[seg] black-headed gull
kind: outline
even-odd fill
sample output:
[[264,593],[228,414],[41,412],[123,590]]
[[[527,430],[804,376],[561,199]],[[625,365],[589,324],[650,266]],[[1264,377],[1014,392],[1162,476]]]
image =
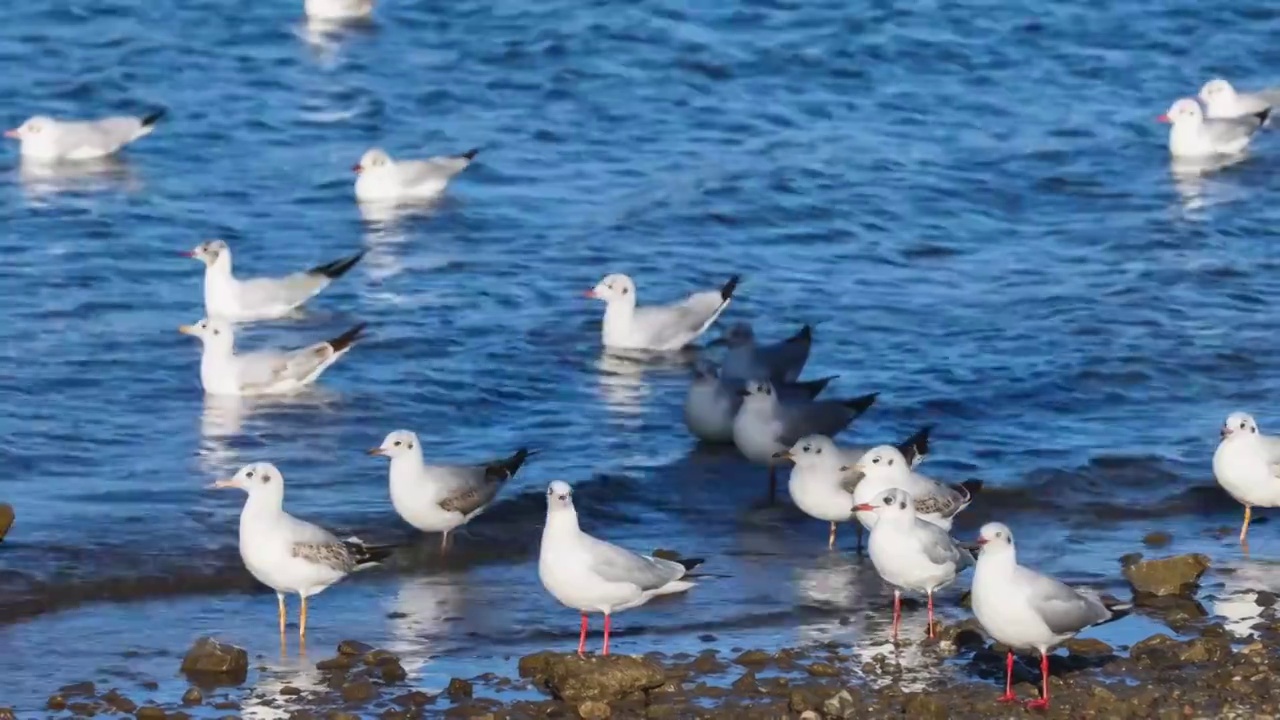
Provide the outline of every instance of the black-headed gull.
[[609,655],[610,618],[613,613],[641,606],[654,597],[685,591],[696,584],[686,578],[691,570],[703,562],[700,558],[675,561],[640,555],[582,532],[574,506],[571,487],[563,481],[554,481],[547,489],[547,515],[541,541],[538,569],[542,584],[560,603],[581,613],[579,656],[584,653],[589,613],[602,613],[604,617],[603,655]]
[[248,494],[239,520],[239,551],[245,566],[256,579],[276,592],[278,599],[280,635],[284,635],[286,620],[285,593],[297,593],[301,600],[299,634],[305,637],[307,620],[307,598],[320,592],[349,574],[381,562],[391,554],[392,546],[370,546],[356,538],[341,539],[323,528],[293,516],[283,510],[284,480],[282,473],[271,463],[259,462],[244,466],[232,478],[213,482],[212,488],[239,488]]
[[878,574],[894,588],[893,639],[897,639],[901,613],[901,590],[927,593],[928,599],[928,631],[930,639],[935,637],[933,617],[933,593],[953,582],[959,572],[973,563],[972,555],[954,541],[946,531],[936,525],[917,518],[913,499],[907,491],[895,487],[882,493],[871,501],[854,506],[858,511],[873,513],[878,517],[868,540],[868,553]]
[[722,338],[712,341],[711,345],[722,344],[728,347],[720,367],[723,376],[744,381],[765,378],[775,381],[793,382],[798,379],[809,357],[812,344],[812,327],[806,324],[795,335],[769,345],[757,345],[752,325],[745,322],[739,322],[730,326]]
[[304,0],[304,10],[309,20],[330,21],[352,20],[366,18],[372,14],[374,7],[374,0]]
[[362,251],[351,256],[282,277],[263,277],[240,280],[233,275],[232,254],[226,241],[212,240],[201,244],[184,254],[204,263],[206,267],[204,279],[204,300],[207,317],[241,323],[281,318],[294,311],[351,269],[365,255]]
[[[800,510],[810,516],[830,523],[828,549],[834,549],[837,523],[853,520],[855,503],[853,491],[856,484],[848,478],[855,462],[865,451],[860,449],[841,447],[825,435],[816,434],[802,437],[789,449],[774,454],[775,459],[790,460],[795,465],[789,477],[788,490],[793,501]],[[926,425],[897,447],[913,466],[923,461],[929,450],[929,437],[932,427]],[[862,526],[857,524],[858,549],[862,544]]]
[[369,449],[368,454],[389,457],[389,489],[393,507],[406,522],[423,532],[441,532],[441,552],[447,547],[449,532],[467,523],[490,506],[503,486],[512,478],[533,452],[522,447],[509,457],[471,465],[429,465],[425,463],[421,444],[417,435],[407,429],[390,432],[378,448]]
[[1194,99],[1184,98],[1174,102],[1166,113],[1156,118],[1161,122],[1171,123],[1168,144],[1171,155],[1180,158],[1206,158],[1222,155],[1235,155],[1244,151],[1267,118],[1268,111],[1240,118],[1206,118],[1198,102]]
[[432,199],[438,196],[445,190],[451,179],[469,166],[479,150],[473,149],[457,156],[439,156],[421,160],[394,160],[383,150],[375,148],[365,152],[353,169],[358,175],[355,185],[355,194],[358,200],[373,202],[393,202]]
[[1049,702],[1049,649],[1073,637],[1084,629],[1122,618],[1131,611],[1131,606],[1114,603],[1072,588],[1059,581],[1018,564],[1013,536],[1008,526],[993,522],[982,526],[977,543],[980,547],[973,578],[970,598],[973,612],[989,636],[1010,648],[1006,661],[1006,690],[999,702],[1013,702],[1017,700],[1011,688],[1015,649],[1034,649],[1040,651],[1043,682],[1042,697],[1027,704],[1030,709],[1047,709]]
[[[892,488],[904,489],[912,495],[917,518],[932,523],[945,530],[950,530],[954,516],[966,508],[970,503],[974,494],[981,490],[983,483],[978,480],[969,480],[957,485],[945,484],[914,471],[912,462],[896,447],[885,445],[870,449],[852,468],[853,497],[856,504],[873,502],[877,496]],[[859,511],[857,518],[864,528],[872,529],[877,521],[877,514]]]
[[25,158],[47,161],[96,159],[112,155],[128,144],[151,133],[157,122],[165,113],[164,109],[141,117],[116,116],[86,121],[59,120],[51,117],[39,115],[30,118],[17,128],[5,131],[4,136],[20,140],[20,153]]
[[740,278],[735,275],[718,290],[698,292],[678,303],[637,307],[636,285],[630,277],[624,274],[611,274],[606,276],[592,289],[586,292],[586,296],[604,301],[606,305],[601,331],[603,345],[607,348],[625,350],[670,351],[680,350],[701,336],[720,315],[730,302]]
[[875,403],[878,393],[845,399],[817,400],[805,402],[780,402],[774,385],[766,381],[748,382],[743,392],[745,398],[734,420],[733,438],[735,446],[751,462],[767,465],[769,469],[769,502],[773,501],[776,495],[776,467],[780,460],[777,454],[792,447],[799,438],[808,435],[834,436],[846,428]]
[[[683,408],[683,417],[687,427],[693,435],[704,442],[729,444],[733,442],[733,423],[743,399],[741,392],[745,385],[743,382],[723,378],[719,368],[713,362],[701,359],[695,363],[694,376],[686,396]],[[836,376],[830,376],[808,381],[778,384],[776,388],[782,402],[807,401],[816,398]]]
[[1237,412],[1229,415],[1221,430],[1222,439],[1213,456],[1213,469],[1216,480],[1230,495],[1244,506],[1244,518],[1238,542],[1247,547],[1247,533],[1251,519],[1251,507],[1280,507],[1280,438],[1261,434],[1254,418],[1247,413]]
[[1210,118],[1245,118],[1270,112],[1280,101],[1280,88],[1267,89],[1255,92],[1238,92],[1226,79],[1216,78],[1205,83],[1197,96],[1204,105],[1205,115]]
[[203,342],[200,375],[203,388],[207,394],[245,396],[293,393],[311,384],[330,366],[349,351],[366,326],[363,322],[334,338],[295,350],[261,351],[239,354],[235,352],[234,326],[223,320],[212,320],[205,318],[194,324],[181,326],[178,331],[198,338]]

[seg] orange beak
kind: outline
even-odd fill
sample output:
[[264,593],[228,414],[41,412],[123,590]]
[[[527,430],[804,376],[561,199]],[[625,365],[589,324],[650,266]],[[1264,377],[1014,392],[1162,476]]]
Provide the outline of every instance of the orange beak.
[[1171,121],[1167,114],[1162,114],[1156,118],[1157,121],[1163,123],[1170,123]]

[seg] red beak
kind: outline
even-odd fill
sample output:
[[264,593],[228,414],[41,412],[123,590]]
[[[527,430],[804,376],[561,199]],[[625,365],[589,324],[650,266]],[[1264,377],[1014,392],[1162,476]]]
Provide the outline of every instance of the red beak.
[[976,541],[979,546],[981,546],[985,545],[988,541],[986,538],[980,536]]
[[1162,114],[1156,118],[1157,121],[1163,123],[1170,123],[1171,121],[1167,114]]
[[179,254],[184,257],[193,258],[196,256],[194,251],[181,251]]
[[589,289],[583,293],[583,297],[592,298],[597,297],[594,289]]
[[871,512],[876,509],[874,505],[867,503],[863,503],[853,507],[854,511],[867,512]]
[[359,174],[362,170],[362,168],[360,164],[356,164],[352,166],[352,169],[355,173]]
[[1220,431],[1221,437],[1225,439],[1232,433],[1232,430],[1224,426]]
[[12,129],[4,131],[4,137],[16,139],[21,137],[20,136],[18,129]]

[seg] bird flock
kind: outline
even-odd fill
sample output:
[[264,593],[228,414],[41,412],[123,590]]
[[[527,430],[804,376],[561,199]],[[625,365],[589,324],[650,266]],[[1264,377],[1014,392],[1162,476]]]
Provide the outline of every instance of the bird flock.
[[[707,347],[724,346],[718,364],[705,355],[696,359],[682,410],[685,427],[700,442],[733,445],[746,460],[768,469],[768,502],[776,500],[778,468],[790,464],[788,492],[798,510],[829,525],[827,548],[835,549],[838,524],[851,521],[878,575],[894,590],[892,636],[897,643],[903,591],[926,595],[929,637],[935,636],[934,595],[972,567],[971,610],[987,633],[1008,648],[1004,702],[1016,701],[1011,685],[1015,649],[1039,651],[1044,689],[1029,707],[1048,707],[1049,651],[1081,631],[1125,616],[1131,608],[1019,565],[1012,530],[998,521],[983,525],[975,543],[959,542],[951,534],[953,519],[981,496],[982,482],[945,483],[918,472],[929,453],[931,425],[898,442],[868,447],[839,446],[833,439],[877,403],[878,393],[842,398],[821,397],[834,377],[800,380],[814,341],[811,325],[774,344],[759,344],[750,323],[737,322]],[[237,278],[227,242],[211,239],[184,253],[204,264],[204,317],[178,330],[201,340],[200,383],[210,395],[251,396],[295,393],[313,384],[362,340],[363,322],[335,337],[295,349],[239,350],[234,339],[237,325],[286,318],[351,270],[364,256],[360,252],[282,277]],[[578,653],[585,654],[589,613],[604,615],[603,654],[608,655],[612,614],[694,587],[703,558],[670,559],[638,554],[581,531],[570,485],[557,479],[548,486],[537,574],[549,595],[582,615]],[[349,574],[384,561],[396,548],[339,536],[284,511],[284,475],[272,463],[254,462],[209,487],[239,489],[247,493],[239,523],[239,551],[249,573],[277,593],[281,637],[286,629],[285,594],[300,596],[299,636],[306,635],[307,600]],[[521,447],[508,456],[467,465],[429,464],[415,432],[396,429],[367,454],[387,458],[389,497],[396,514],[421,532],[441,534],[441,552],[447,552],[450,533],[481,515],[536,451]],[[700,339],[730,306],[741,277],[669,304],[639,305],[636,281],[624,274],[609,274],[585,295],[605,303],[600,335],[606,353],[667,353],[684,350]],[[1270,117],[1280,90],[1240,93],[1223,79],[1206,82],[1196,99],[1178,99],[1160,119],[1171,123],[1169,150],[1177,158],[1241,154]],[[1253,507],[1280,507],[1280,438],[1263,435],[1253,417],[1239,411],[1227,417],[1211,466],[1220,485],[1245,507],[1239,542],[1245,546]],[[164,110],[142,116],[73,121],[35,115],[4,135],[20,142],[24,161],[61,163],[105,158],[155,130]],[[478,150],[421,160],[397,160],[375,147],[358,159],[354,194],[359,201],[398,202],[435,198],[475,159]],[[337,22],[369,16],[373,0],[304,0],[309,18]]]

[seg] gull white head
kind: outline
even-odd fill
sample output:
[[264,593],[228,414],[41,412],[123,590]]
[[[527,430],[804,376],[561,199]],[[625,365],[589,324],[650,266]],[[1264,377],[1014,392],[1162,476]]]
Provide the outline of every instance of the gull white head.
[[889,445],[883,445],[871,449],[865,453],[854,466],[855,471],[867,477],[886,476],[892,476],[910,471],[910,465],[898,449]]
[[843,460],[834,442],[827,436],[814,434],[800,438],[791,448],[774,454],[774,459],[791,459],[797,467],[818,466],[841,463]]
[[586,292],[585,296],[602,300],[607,303],[622,302],[631,305],[635,305],[635,285],[632,279],[624,274],[611,274],[606,276],[592,289]]
[[1224,424],[1221,429],[1221,436],[1224,440],[1233,436],[1256,435],[1260,432],[1255,420],[1250,414],[1242,412],[1234,412],[1228,416]]
[[852,509],[859,512],[874,512],[879,519],[896,518],[909,520],[914,519],[916,514],[912,497],[907,491],[897,488],[892,488],[877,496],[870,502],[857,505]]
[[222,320],[204,318],[192,325],[183,325],[178,328],[179,332],[199,338],[207,349],[221,349],[230,350],[234,348],[234,331],[231,324]]
[[1205,83],[1199,92],[1198,98],[1207,106],[1211,107],[1216,104],[1234,101],[1237,95],[1236,91],[1230,83],[1224,79],[1216,78]]
[[553,481],[549,486],[547,490],[547,501],[549,514],[574,511],[572,496],[572,489],[569,484],[563,481]]
[[368,450],[366,454],[384,456],[390,458],[394,461],[398,457],[421,453],[418,437],[414,432],[407,430],[397,430],[388,434],[379,447]]
[[378,148],[373,148],[364,153],[357,164],[353,166],[353,170],[358,174],[366,172],[376,171],[391,167],[394,164],[390,156],[384,151]]
[[230,255],[229,247],[225,241],[215,239],[200,244],[185,253],[188,257],[200,260],[207,266],[211,266],[221,258],[225,257],[229,259]]
[[217,489],[230,488],[237,488],[243,490],[253,498],[258,497],[283,499],[283,475],[273,464],[265,462],[257,462],[243,466],[232,478],[217,480],[208,487]]
[[740,393],[743,397],[743,405],[768,405],[776,402],[775,389],[771,382],[765,381],[748,381]]
[[1175,101],[1164,115],[1158,116],[1157,121],[1169,123],[1175,126],[1184,125],[1189,126],[1203,123],[1203,112],[1198,102],[1190,98],[1185,98]]
[[4,132],[5,137],[19,140],[25,145],[30,144],[37,147],[44,145],[52,145],[54,141],[56,122],[52,117],[38,115],[30,118],[16,128]]
[[989,555],[996,556],[1008,554],[1013,554],[1015,549],[1013,536],[1010,529],[1002,523],[992,522],[984,525],[980,530],[977,542],[980,547],[980,555],[985,556]]

